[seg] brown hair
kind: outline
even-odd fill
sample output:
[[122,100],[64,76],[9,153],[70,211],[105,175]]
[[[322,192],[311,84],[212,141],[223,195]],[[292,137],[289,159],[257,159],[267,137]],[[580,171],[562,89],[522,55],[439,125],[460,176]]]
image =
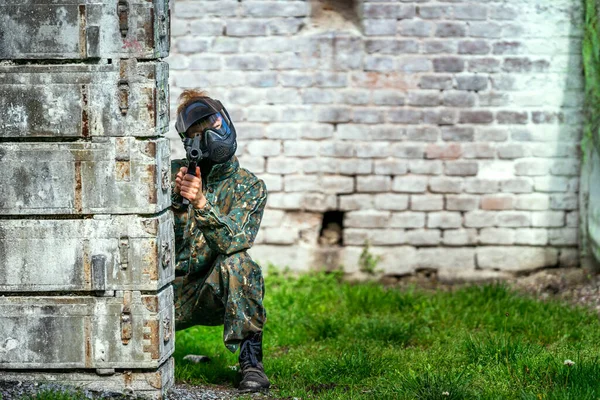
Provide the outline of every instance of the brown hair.
[[177,110],[177,115],[187,106],[195,101],[200,99],[209,97],[207,92],[202,90],[198,88],[192,88],[190,89],[185,89],[179,96],[178,100],[179,104]]

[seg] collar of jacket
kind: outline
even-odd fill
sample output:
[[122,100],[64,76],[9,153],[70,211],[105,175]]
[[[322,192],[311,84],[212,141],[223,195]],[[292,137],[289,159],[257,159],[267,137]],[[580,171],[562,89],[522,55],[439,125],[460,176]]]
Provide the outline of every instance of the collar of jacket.
[[239,162],[236,156],[234,154],[227,162],[219,164],[214,165],[211,170],[206,181],[210,182],[214,182],[221,181],[228,178],[236,172],[239,168]]

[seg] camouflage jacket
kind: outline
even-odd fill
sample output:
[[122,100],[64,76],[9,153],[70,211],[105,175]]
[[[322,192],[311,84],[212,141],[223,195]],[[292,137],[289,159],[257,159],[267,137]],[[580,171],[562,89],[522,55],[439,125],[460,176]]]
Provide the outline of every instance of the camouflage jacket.
[[[266,184],[246,169],[240,167],[237,157],[233,156],[227,163],[214,165],[205,181],[204,193],[207,199],[207,204],[203,209],[197,210],[190,205],[188,209],[182,205],[182,197],[172,190],[172,207],[175,223],[176,261],[177,275],[192,274],[206,274],[217,256],[221,254],[227,255],[247,249],[251,247],[259,229],[267,197]],[[174,188],[175,177],[181,166],[187,166],[187,161],[184,159],[171,161],[172,184]]]

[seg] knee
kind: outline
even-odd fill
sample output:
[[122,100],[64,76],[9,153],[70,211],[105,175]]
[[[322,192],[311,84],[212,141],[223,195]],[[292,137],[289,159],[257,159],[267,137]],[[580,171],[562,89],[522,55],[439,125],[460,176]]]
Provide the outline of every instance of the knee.
[[216,262],[219,267],[226,270],[230,274],[242,276],[261,275],[261,268],[250,256],[245,250],[227,255],[222,254],[217,257]]

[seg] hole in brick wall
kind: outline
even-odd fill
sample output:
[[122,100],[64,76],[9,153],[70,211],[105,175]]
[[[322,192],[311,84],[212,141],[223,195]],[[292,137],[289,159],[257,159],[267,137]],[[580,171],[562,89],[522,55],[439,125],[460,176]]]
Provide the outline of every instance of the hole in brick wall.
[[343,30],[350,29],[355,30],[360,26],[358,9],[363,0],[311,0],[311,27],[317,29],[326,29]]
[[324,245],[343,245],[343,225],[344,211],[326,211],[323,215],[323,219],[319,237],[319,244]]

